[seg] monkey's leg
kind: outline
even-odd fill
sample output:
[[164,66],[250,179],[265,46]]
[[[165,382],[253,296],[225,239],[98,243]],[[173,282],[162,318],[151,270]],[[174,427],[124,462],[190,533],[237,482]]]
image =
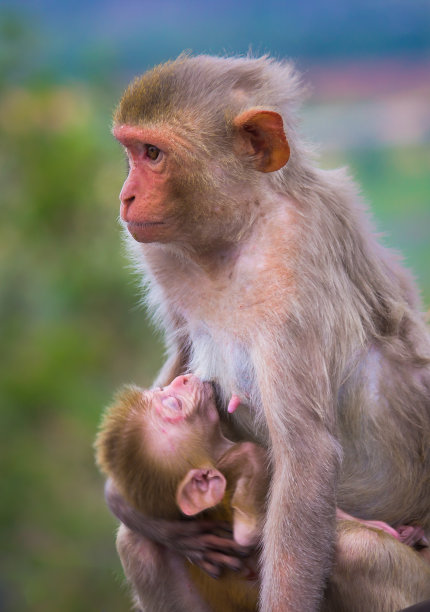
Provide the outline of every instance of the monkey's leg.
[[336,552],[334,568],[327,588],[322,612],[393,612],[422,601],[430,597],[430,567],[420,554],[382,530],[366,526],[359,522],[350,520],[339,520],[337,526]]
[[380,529],[391,535],[396,539],[405,544],[412,547],[415,546],[422,548],[429,548],[429,541],[424,531],[420,526],[410,525],[396,525],[396,527],[392,527],[386,522],[375,520],[366,520],[358,518],[348,514],[337,507],[336,514],[337,520],[351,520],[359,523],[364,526],[372,528]]
[[118,531],[117,540],[117,548],[127,580],[132,584],[136,604],[141,612],[187,612],[191,611],[200,612],[210,612],[210,609],[202,599],[188,573],[183,557],[151,541],[121,525]]
[[399,534],[397,530],[386,523],[382,521],[364,520],[354,516],[350,515],[337,507],[336,514],[337,520],[350,520],[359,523],[363,526],[382,530],[391,535],[397,540],[402,541]]

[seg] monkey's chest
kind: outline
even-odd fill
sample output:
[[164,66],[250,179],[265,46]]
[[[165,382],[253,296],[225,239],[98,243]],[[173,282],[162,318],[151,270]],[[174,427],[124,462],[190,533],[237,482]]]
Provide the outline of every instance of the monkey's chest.
[[215,382],[219,392],[219,408],[225,411],[233,395],[241,401],[233,414],[234,428],[238,437],[265,444],[267,437],[267,429],[264,419],[261,419],[261,401],[250,344],[233,335],[229,329],[221,330],[217,329],[213,330],[207,326],[195,326],[190,333],[191,345],[189,369],[202,379]]
[[[242,404],[258,414],[261,404],[254,360],[258,355],[258,346],[262,343],[268,344],[274,336],[280,336],[284,322],[287,317],[294,294],[293,274],[289,272],[289,260],[279,244],[272,247],[267,237],[263,237],[260,245],[258,237],[243,246],[238,256],[215,270],[190,265],[186,270],[181,262],[171,260],[165,262],[169,275],[156,275],[157,281],[154,285],[154,292],[150,297],[153,303],[159,302],[174,314],[173,319],[179,322],[180,330],[188,339],[190,350],[189,369],[203,379],[217,381],[226,407],[232,395],[238,395]],[[240,416],[240,409],[234,416]],[[157,287],[163,290],[158,293]]]
[[190,326],[189,335],[191,342],[191,360],[190,369],[203,379],[215,380],[221,387],[226,399],[233,393],[239,394],[244,400],[250,397],[254,390],[255,379],[254,368],[249,345],[245,338],[241,338],[233,329],[227,327],[222,329],[208,325],[203,321]]
[[267,272],[273,264],[273,259],[267,255],[257,257],[243,252],[240,258],[231,269],[227,267],[221,273],[214,275],[190,272],[188,277],[181,276],[181,286],[175,290],[171,287],[167,288],[167,294],[190,342],[190,370],[202,378],[216,381],[220,387],[226,406],[233,393],[239,397],[243,405],[248,405],[258,412],[259,400],[257,377],[255,373],[254,360],[256,345],[270,339],[288,309],[291,293],[290,281],[287,273],[282,275],[282,281]]
[[251,343],[256,329],[273,329],[279,319],[288,312],[291,301],[294,297],[294,275],[291,260],[282,245],[271,244],[273,237],[259,236],[242,246],[236,258],[232,258],[214,269],[195,267],[186,271],[178,267],[176,277],[178,282],[165,288],[170,302],[179,312],[181,319],[186,321],[191,331],[195,328],[209,330],[214,337],[227,332],[229,337],[243,343]]

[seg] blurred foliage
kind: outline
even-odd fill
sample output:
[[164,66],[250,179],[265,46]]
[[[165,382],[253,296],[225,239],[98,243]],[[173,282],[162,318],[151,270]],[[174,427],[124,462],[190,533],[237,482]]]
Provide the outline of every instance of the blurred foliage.
[[360,149],[326,157],[322,162],[325,167],[348,165],[353,176],[360,185],[363,197],[369,204],[374,218],[376,229],[385,245],[401,253],[405,266],[411,270],[418,283],[423,301],[424,310],[430,310],[430,151],[429,144],[418,144],[396,148]]
[[2,482],[0,524],[1,542],[0,609],[52,612],[127,609],[127,599],[118,584],[122,579],[114,548],[114,521],[105,508],[101,480],[94,466],[92,444],[101,410],[109,401],[116,387],[128,381],[148,385],[162,359],[160,345],[147,328],[144,314],[136,307],[138,288],[126,266],[117,223],[118,196],[125,169],[120,151],[109,134],[110,110],[114,94],[108,96],[87,86],[54,87],[42,85],[32,87],[9,87],[0,98],[0,179],[1,185],[0,238],[0,377]]
[[[0,609],[21,612],[76,612],[94,610],[107,612],[130,609],[114,547],[115,522],[104,506],[101,478],[94,466],[92,444],[102,409],[120,384],[133,381],[147,386],[162,361],[161,345],[145,322],[145,315],[137,306],[138,289],[124,257],[116,218],[119,192],[124,173],[120,151],[109,134],[111,107],[118,94],[102,85],[77,84],[59,87],[40,80],[21,86],[7,76],[15,72],[19,61],[20,24],[11,22],[4,28],[0,51],[0,233],[0,404],[2,479],[0,519]],[[362,151],[323,161],[327,165],[350,162],[383,227],[391,232],[388,242],[406,249],[408,260],[421,277],[427,303],[430,299],[429,248],[427,236],[430,218],[428,196],[430,192],[429,151],[419,147],[404,149]],[[17,50],[11,61],[5,49]]]

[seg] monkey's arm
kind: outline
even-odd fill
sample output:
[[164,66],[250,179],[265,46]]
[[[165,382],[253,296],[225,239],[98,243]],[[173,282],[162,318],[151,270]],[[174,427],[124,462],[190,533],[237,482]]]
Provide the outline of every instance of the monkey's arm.
[[[334,405],[323,356],[314,346],[312,351],[295,352],[294,359],[282,359],[280,354],[264,354],[261,350],[264,345],[263,339],[259,344],[260,354],[255,357],[255,368],[260,390],[261,406],[265,415],[269,433],[273,473],[263,534],[261,602],[261,610],[265,612],[311,612],[319,609],[325,583],[331,569],[335,536],[335,485],[339,458],[337,441],[332,434]],[[282,349],[288,356],[288,345]],[[302,346],[306,346],[306,338]]]
[[130,506],[120,494],[112,479],[107,479],[105,487],[105,498],[110,511],[129,529],[163,546],[179,553],[214,577],[219,577],[222,568],[227,567],[234,570],[241,570],[243,565],[240,558],[248,556],[250,549],[239,545],[231,538],[231,531],[227,526],[209,521],[194,520],[186,521],[171,521],[147,517]]
[[[272,441],[274,468],[267,515],[263,533],[261,608],[264,612],[286,611],[290,612],[313,611],[319,609],[325,582],[330,572],[333,553],[335,518],[335,471],[329,436],[322,433],[298,448],[289,449],[273,436]],[[307,429],[297,431],[300,437],[309,435]]]

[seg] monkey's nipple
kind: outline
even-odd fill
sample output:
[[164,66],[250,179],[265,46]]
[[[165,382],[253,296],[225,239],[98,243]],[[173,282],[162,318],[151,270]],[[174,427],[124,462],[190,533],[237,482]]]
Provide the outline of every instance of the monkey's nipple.
[[233,413],[241,403],[241,400],[239,396],[233,394],[229,402],[228,407],[227,409],[228,413]]

